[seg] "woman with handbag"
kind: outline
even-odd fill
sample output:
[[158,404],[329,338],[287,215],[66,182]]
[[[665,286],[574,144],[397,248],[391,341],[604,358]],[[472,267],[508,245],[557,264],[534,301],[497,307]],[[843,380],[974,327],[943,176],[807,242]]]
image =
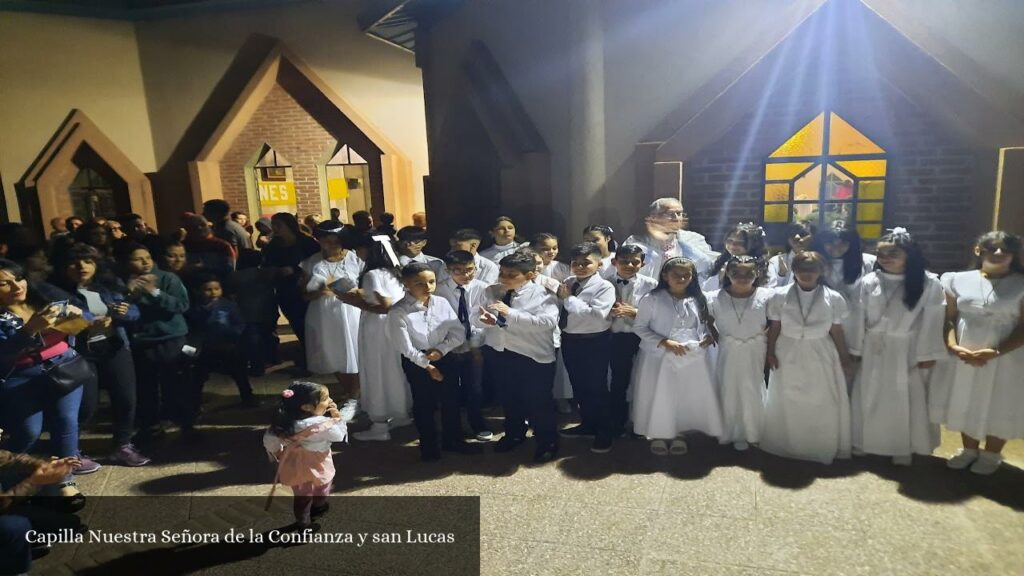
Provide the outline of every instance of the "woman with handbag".
[[84,244],[75,244],[65,254],[62,267],[55,272],[57,284],[69,292],[73,304],[90,312],[95,318],[91,327],[76,338],[76,350],[93,364],[98,374],[97,385],[84,388],[79,423],[84,426],[93,418],[98,402],[99,383],[106,387],[110,396],[113,414],[113,451],[108,459],[130,467],[146,465],[150,461],[138,451],[132,443],[136,405],[136,384],[135,367],[125,327],[139,319],[140,313],[137,305],[126,302],[120,284],[112,284],[107,275],[100,276],[102,256],[94,247]]
[[[88,323],[82,310],[66,302],[56,302],[44,296],[35,285],[29,286],[21,266],[9,260],[0,259],[0,377],[0,425],[8,434],[7,449],[19,453],[31,452],[40,438],[44,423],[50,435],[50,455],[62,458],[78,457],[78,416],[84,383],[96,376],[89,363],[74,350],[72,333],[79,331]],[[67,511],[76,511],[84,507],[85,497],[78,490],[71,474],[67,474],[59,486],[59,507]]]

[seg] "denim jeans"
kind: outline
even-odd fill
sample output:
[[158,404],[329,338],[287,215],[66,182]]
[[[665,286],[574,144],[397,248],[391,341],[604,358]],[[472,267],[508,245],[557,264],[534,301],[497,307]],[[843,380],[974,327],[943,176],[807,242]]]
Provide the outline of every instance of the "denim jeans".
[[[60,457],[78,456],[79,429],[78,419],[83,390],[81,386],[61,397],[56,397],[44,376],[42,367],[37,365],[15,371],[0,384],[0,428],[3,428],[8,450],[18,453],[39,452],[35,449],[45,424],[50,436],[49,455]],[[54,359],[56,363],[74,358],[75,351],[68,351]],[[69,474],[64,481],[73,480]]]

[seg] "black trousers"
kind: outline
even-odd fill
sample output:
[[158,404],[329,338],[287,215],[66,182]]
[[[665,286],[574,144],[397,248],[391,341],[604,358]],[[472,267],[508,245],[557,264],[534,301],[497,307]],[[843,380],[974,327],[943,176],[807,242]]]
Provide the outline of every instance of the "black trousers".
[[459,386],[461,402],[465,407],[469,424],[474,433],[478,433],[488,429],[482,415],[482,399],[481,378],[482,360],[478,350],[471,350],[463,353],[450,353],[447,357],[454,367],[453,372]]
[[196,400],[196,406],[201,405],[201,396],[203,387],[211,373],[220,373],[230,376],[234,381],[242,399],[253,397],[253,392],[248,375],[248,362],[241,338],[213,342],[208,338],[204,343],[202,349],[192,368],[192,376],[194,380],[194,393],[199,396]]
[[137,389],[135,367],[131,351],[126,347],[122,347],[111,355],[89,359],[97,370],[97,379],[84,385],[82,401],[79,414],[80,427],[86,426],[94,415],[98,404],[100,386],[106,387],[110,397],[113,416],[113,444],[117,447],[130,443],[134,433],[134,426],[137,398]]
[[297,294],[278,295],[278,303],[282,313],[283,313],[297,338],[301,349],[299,355],[296,359],[296,366],[305,370],[306,365],[305,342],[305,318],[308,306],[308,302],[302,299],[301,295]]
[[613,429],[620,429],[624,427],[629,417],[629,405],[626,399],[631,380],[634,361],[639,348],[640,338],[634,333],[612,333],[611,339],[610,362],[611,376],[609,410]]
[[492,406],[501,401],[499,378],[495,373],[495,367],[498,361],[497,356],[499,353],[489,346],[482,346],[480,350],[482,355],[483,363],[480,382],[482,401],[482,406]]
[[506,350],[502,352],[496,352],[493,374],[498,378],[505,418],[505,436],[516,438],[525,438],[527,430],[527,419],[534,432],[538,447],[557,446],[556,418],[553,407],[553,384],[555,369],[555,363],[542,364],[527,356]]
[[440,403],[442,429],[441,440],[444,446],[451,446],[463,442],[459,406],[459,388],[453,364],[447,357],[432,363],[445,376],[441,382],[434,381],[425,369],[420,367],[403,357],[402,366],[411,390],[413,401],[413,415],[415,424],[420,437],[420,449],[422,454],[436,454],[439,449],[437,432],[434,415]]
[[606,331],[601,333],[580,335],[563,333],[561,338],[563,359],[572,387],[575,400],[579,403],[583,426],[591,430],[599,437],[611,435],[611,422],[609,418],[609,401],[608,378],[609,357],[611,342],[611,331]]
[[140,427],[158,425],[163,414],[177,421],[185,428],[192,428],[198,411],[192,378],[187,374],[185,356],[181,351],[186,342],[184,336],[153,342],[132,342],[132,352],[136,370],[137,392],[137,422]]
[[248,322],[242,335],[245,346],[245,352],[248,357],[249,366],[261,375],[267,364],[277,363],[279,339],[275,332],[276,322]]

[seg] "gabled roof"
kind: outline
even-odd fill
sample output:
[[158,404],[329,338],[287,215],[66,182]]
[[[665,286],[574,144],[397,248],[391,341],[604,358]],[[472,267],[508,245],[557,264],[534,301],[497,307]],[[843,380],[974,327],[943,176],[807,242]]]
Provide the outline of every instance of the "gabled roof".
[[[897,92],[948,129],[979,148],[995,148],[1024,144],[1024,120],[1018,111],[1007,110],[956,75],[860,0],[827,0],[734,80],[710,93],[705,89],[666,116],[666,120],[647,137],[645,142],[661,142],[656,155],[658,161],[685,160],[720,138],[747,113],[756,113],[769,94],[795,89],[825,102],[841,80],[832,81],[836,70],[853,70]],[[793,88],[788,81],[798,79],[797,72],[802,74],[802,85]]]

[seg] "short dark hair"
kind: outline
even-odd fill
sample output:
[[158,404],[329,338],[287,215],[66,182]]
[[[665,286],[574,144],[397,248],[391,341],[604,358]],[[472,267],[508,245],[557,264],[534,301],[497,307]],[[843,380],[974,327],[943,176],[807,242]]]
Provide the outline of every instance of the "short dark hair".
[[130,257],[132,253],[138,250],[144,250],[149,251],[147,247],[141,243],[129,240],[127,240],[116,243],[114,247],[114,255],[117,260],[122,262],[126,261]]
[[64,219],[65,225],[69,229],[72,221],[77,220],[84,223],[85,221],[84,219],[78,216],[73,215]]
[[433,269],[427,264],[420,262],[411,262],[401,269],[401,276],[403,280],[414,277],[424,272],[433,272]]
[[570,258],[575,258],[579,256],[597,256],[600,260],[602,253],[599,245],[593,242],[584,242],[574,246],[570,251]]
[[536,271],[537,264],[533,252],[529,253],[520,250],[506,256],[500,260],[499,265],[503,268],[511,268],[516,270],[523,274],[525,274]]
[[472,263],[475,263],[475,258],[470,252],[462,250],[454,250],[446,253],[443,259],[447,267],[458,265],[464,265]]
[[479,231],[471,228],[464,228],[455,231],[451,236],[450,240],[459,242],[464,241],[472,241],[470,240],[482,241],[483,237]]
[[340,216],[341,212],[340,208],[338,208],[334,207],[330,208],[329,213],[331,214],[332,218],[336,218]]
[[353,222],[360,219],[368,220],[372,217],[369,212],[364,210],[353,212],[352,217]]
[[426,232],[423,228],[414,226],[406,226],[398,230],[397,237],[399,241],[412,242],[419,242],[427,239]]
[[615,258],[623,258],[636,255],[640,255],[641,261],[645,261],[646,253],[640,245],[634,244],[624,244],[619,246],[615,252]]
[[558,237],[552,233],[542,232],[543,233],[538,233],[533,236],[530,242],[530,247],[535,247],[548,240],[553,240],[558,244]]
[[394,223],[395,219],[394,214],[389,212],[382,212],[379,219],[383,224],[388,224],[390,225]]
[[212,199],[205,202],[204,201],[202,210],[204,214],[207,214],[219,221],[228,217],[230,210],[230,204],[226,201],[222,199]]
[[99,251],[92,246],[81,242],[77,242],[68,248],[61,259],[64,264],[86,260],[92,261],[98,263],[102,257]]
[[237,219],[238,216],[243,215],[247,215],[245,212],[241,211],[235,211],[231,212],[230,216],[233,220]]

